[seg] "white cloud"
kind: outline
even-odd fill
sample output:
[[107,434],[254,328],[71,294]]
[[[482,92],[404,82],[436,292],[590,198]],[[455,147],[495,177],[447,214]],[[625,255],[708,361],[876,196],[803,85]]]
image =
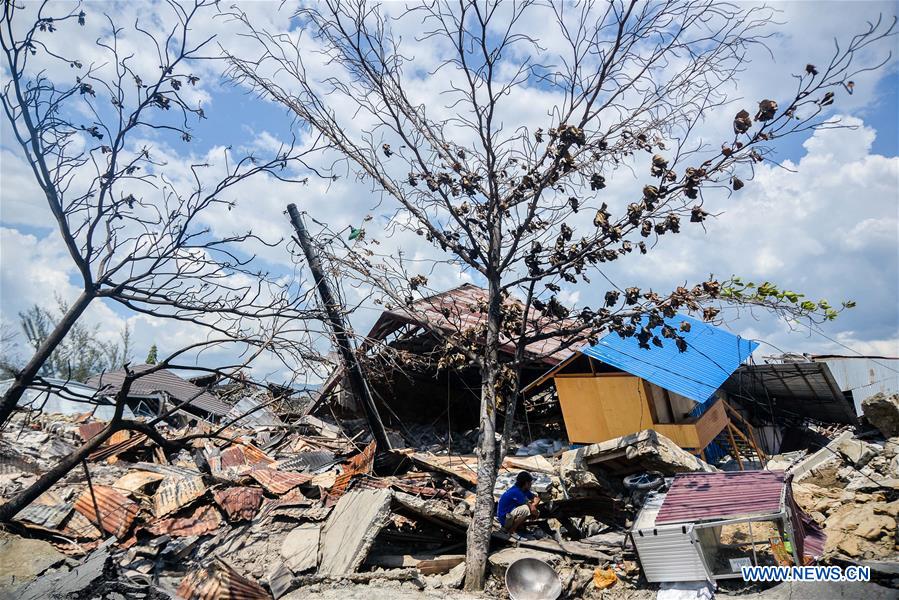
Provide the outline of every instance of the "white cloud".
[[[817,298],[857,300],[858,307],[824,329],[829,336],[862,352],[876,348],[886,355],[899,338],[897,318],[897,182],[899,158],[870,154],[876,131],[859,118],[877,104],[876,89],[884,70],[858,76],[855,95],[840,99],[845,123],[857,128],[820,131],[803,143],[805,155],[780,167],[761,166],[754,181],[730,199],[710,195],[707,201],[724,214],[706,224],[707,233],[697,226],[685,226],[681,235],[666,237],[648,257],[633,256],[605,272],[616,281],[662,290],[706,278],[709,272],[725,277],[733,273],[753,279],[769,279]],[[381,214],[392,216],[394,207],[349,172],[336,182],[313,179],[304,187],[260,177],[225,193],[223,200],[238,200],[237,208],[211,210],[202,220],[219,236],[250,229],[269,240],[289,239],[292,232],[283,211],[290,201],[334,230],[359,225],[366,214],[376,215],[366,226],[368,235],[379,239],[385,252],[403,249],[411,260],[424,260],[440,255],[415,234],[401,231],[387,237]],[[42,238],[28,233],[26,227],[47,227],[49,214],[25,164],[4,136],[2,160],[3,279],[2,308],[4,320],[34,302],[43,302],[56,290],[71,299],[78,289],[70,282],[71,264],[53,234]],[[792,73],[802,69],[806,62],[827,62],[835,35],[846,36],[848,20],[859,26],[879,12],[895,11],[894,5],[873,3],[831,4],[826,12],[813,3],[778,3],[784,24],[769,44],[775,57],[773,64],[763,49],[756,48],[735,92],[748,108],[763,97],[785,98],[793,89]],[[441,48],[425,39],[415,47],[416,72],[409,69],[409,95],[426,106],[429,116],[449,115],[450,100],[438,94],[455,75],[445,69],[433,74]],[[747,336],[765,339],[784,350],[837,350],[839,346],[818,336],[798,333],[769,315],[745,312],[729,326]],[[504,100],[501,118],[508,133],[522,122],[532,127],[545,125],[547,114],[559,97],[538,88],[521,88]],[[164,351],[196,339],[196,331],[168,320],[142,315],[129,317],[141,355],[153,341]],[[168,147],[158,141],[153,142],[172,179],[187,180],[190,164],[209,161],[216,165],[205,176],[221,168],[222,148]],[[239,4],[261,28],[286,29],[291,8],[275,2],[248,2]],[[237,25],[222,18],[203,18],[197,25],[197,36],[217,31],[223,44],[239,53],[253,47],[246,39],[235,36]],[[248,132],[233,145],[269,153],[290,136],[288,116],[282,130]],[[641,184],[624,168],[609,180],[605,195],[612,204],[624,204],[637,193]],[[731,128],[731,108],[711,113],[698,131],[704,140],[718,140]],[[215,102],[220,64],[204,62],[197,102]],[[293,263],[284,244],[252,248],[270,266],[292,272]],[[601,277],[593,277],[595,284],[565,290],[565,300],[593,305],[605,289]],[[431,288],[444,289],[472,279],[455,268],[441,268],[429,275]],[[90,316],[111,336],[122,327],[124,316],[100,304]],[[365,332],[378,313],[368,306],[354,317],[355,328]],[[421,25],[410,20],[402,24],[404,41],[411,42]],[[210,118],[222,124],[241,120],[241,115],[210,111]],[[116,4],[112,14],[131,22],[134,5]],[[99,30],[99,15],[89,15],[86,40],[92,41]],[[143,69],[153,69],[153,54],[144,52],[138,54]],[[368,290],[347,288],[346,293],[357,300],[367,299]],[[79,35],[77,51],[87,57],[93,50]],[[310,63],[321,74],[334,74],[336,67]],[[72,78],[69,67],[55,71],[59,78]],[[360,129],[366,121],[352,118],[349,126]],[[323,155],[320,164],[329,165],[334,155]],[[204,360],[222,360],[224,355],[209,354]],[[259,369],[278,370],[270,361]],[[540,22],[530,25],[540,35]]]

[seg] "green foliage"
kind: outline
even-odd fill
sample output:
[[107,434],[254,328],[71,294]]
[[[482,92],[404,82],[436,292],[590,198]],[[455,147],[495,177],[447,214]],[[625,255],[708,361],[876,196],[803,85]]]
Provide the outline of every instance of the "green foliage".
[[829,321],[836,319],[842,310],[854,308],[856,303],[850,300],[841,302],[841,309],[834,309],[826,299],[815,301],[806,299],[805,295],[794,291],[781,289],[776,284],[766,281],[759,284],[751,282],[744,282],[740,277],[732,277],[730,281],[722,285],[720,297],[735,304],[750,304],[764,306],[771,309],[784,311],[799,317],[806,317]]
[[157,364],[158,358],[158,351],[155,343],[151,345],[151,346],[148,352],[145,362],[146,364],[153,365]]
[[[98,338],[98,326],[90,327],[80,319],[72,327],[67,335],[39,370],[39,376],[60,378],[84,382],[92,376],[105,371],[119,369],[128,361],[131,349],[130,330],[126,325],[120,336],[120,342],[106,342]],[[19,323],[28,346],[37,350],[49,336],[59,321],[69,308],[64,300],[57,298],[57,306],[55,312],[36,304],[25,311],[19,313]]]

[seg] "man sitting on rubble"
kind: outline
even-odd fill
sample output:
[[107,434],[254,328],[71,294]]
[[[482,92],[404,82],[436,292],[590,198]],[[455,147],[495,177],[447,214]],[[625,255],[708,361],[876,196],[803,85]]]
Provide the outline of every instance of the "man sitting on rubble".
[[502,494],[497,504],[497,517],[504,530],[511,535],[515,535],[518,528],[531,517],[538,515],[537,506],[540,497],[530,491],[534,477],[527,471],[522,471],[517,475],[515,484]]

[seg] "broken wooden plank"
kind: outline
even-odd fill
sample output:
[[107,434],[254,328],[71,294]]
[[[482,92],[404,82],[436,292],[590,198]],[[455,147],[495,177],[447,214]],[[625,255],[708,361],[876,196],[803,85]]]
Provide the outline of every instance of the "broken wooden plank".
[[390,568],[414,568],[424,575],[442,574],[449,572],[453,567],[465,561],[465,555],[461,554],[445,555],[428,554],[404,555],[378,554],[369,556],[365,563],[369,565]]

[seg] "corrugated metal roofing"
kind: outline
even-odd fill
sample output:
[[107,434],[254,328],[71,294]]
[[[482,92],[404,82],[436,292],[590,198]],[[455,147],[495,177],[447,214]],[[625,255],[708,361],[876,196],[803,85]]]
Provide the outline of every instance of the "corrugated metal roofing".
[[308,482],[312,479],[311,475],[303,474],[292,472],[284,472],[266,468],[258,468],[249,472],[249,476],[255,480],[268,491],[275,494],[284,494],[297,486]]
[[845,392],[851,392],[857,414],[862,414],[861,407],[861,402],[867,398],[878,393],[890,394],[899,393],[899,358],[858,356],[834,356],[827,355],[811,357],[816,362],[827,364],[834,379],[841,390]]
[[738,397],[753,396],[757,401],[756,410],[768,410],[770,401],[776,415],[814,418],[821,421],[851,424],[857,420],[852,404],[841,391],[827,364],[811,362],[790,362],[781,364],[742,365],[725,383],[725,390]]
[[171,517],[155,521],[147,526],[147,530],[151,533],[158,536],[165,535],[170,535],[174,537],[185,537],[205,534],[218,529],[222,522],[222,517],[216,508],[211,505],[205,505],[197,508],[190,516],[182,517]]
[[183,600],[271,600],[272,596],[257,583],[241,575],[229,565],[219,558],[215,558],[211,564],[192,571],[185,576],[177,590],[177,596]]
[[[151,396],[162,392],[172,397],[176,403],[188,402],[195,407],[217,416],[224,416],[228,414],[231,408],[228,404],[165,368],[136,379],[131,386],[131,394],[135,396]],[[95,387],[105,394],[113,394],[120,389],[126,375],[124,369],[99,375],[91,378],[87,383]],[[152,365],[142,364],[133,366],[131,370],[138,373],[151,369]]]
[[[681,353],[673,340],[663,339],[662,348],[651,344],[649,349],[640,348],[638,339],[634,337],[623,338],[616,333],[609,333],[593,346],[587,346],[579,350],[584,354],[639,377],[668,390],[699,402],[706,402],[725,381],[758,346],[757,342],[747,340],[704,322],[685,315],[678,315],[665,319],[665,323],[678,331],[687,344],[687,350]],[[680,331],[681,322],[689,323],[690,331]]]
[[75,503],[74,508],[93,523],[99,523],[105,531],[123,539],[129,530],[140,509],[139,505],[117,491],[111,487],[99,485],[95,485],[85,490]]
[[263,492],[261,488],[255,487],[233,487],[214,491],[213,496],[216,502],[226,513],[231,521],[247,520],[251,520],[257,512],[261,504],[263,497]]
[[677,474],[663,502],[656,519],[656,524],[694,522],[738,518],[751,515],[777,514],[783,509],[782,500],[784,495],[785,475],[783,471],[747,471],[739,472]]

